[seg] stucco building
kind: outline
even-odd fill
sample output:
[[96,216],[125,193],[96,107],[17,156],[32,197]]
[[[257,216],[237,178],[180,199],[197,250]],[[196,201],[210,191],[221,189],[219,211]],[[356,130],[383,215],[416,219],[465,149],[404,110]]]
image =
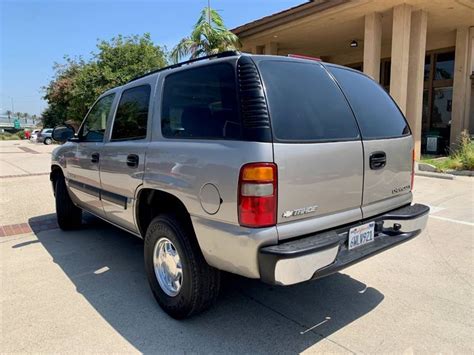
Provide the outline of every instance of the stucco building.
[[325,61],[341,64],[363,71],[379,82],[393,97],[408,119],[414,135],[417,157],[422,153],[442,153],[455,144],[463,129],[474,133],[473,73],[474,69],[474,0],[314,0],[243,25],[231,30],[240,37],[245,52],[282,55],[297,54],[318,57]]

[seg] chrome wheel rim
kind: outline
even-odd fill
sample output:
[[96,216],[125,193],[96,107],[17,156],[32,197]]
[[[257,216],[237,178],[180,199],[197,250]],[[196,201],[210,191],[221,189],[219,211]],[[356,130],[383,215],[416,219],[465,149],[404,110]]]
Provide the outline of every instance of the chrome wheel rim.
[[173,244],[169,239],[163,237],[158,240],[154,247],[153,258],[155,275],[159,284],[162,289],[168,296],[173,297],[177,295],[182,287],[183,277],[182,264],[177,250]]

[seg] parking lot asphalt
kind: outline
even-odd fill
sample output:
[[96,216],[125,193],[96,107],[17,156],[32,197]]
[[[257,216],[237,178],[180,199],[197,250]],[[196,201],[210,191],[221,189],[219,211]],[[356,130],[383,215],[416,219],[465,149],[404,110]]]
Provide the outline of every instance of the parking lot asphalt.
[[0,353],[25,352],[73,352],[182,353],[186,352],[245,353],[285,353],[308,352],[354,353],[474,353],[474,299],[473,295],[474,275],[474,179],[465,177],[449,180],[421,177],[415,179],[414,201],[430,205],[432,210],[427,229],[415,239],[324,279],[289,287],[274,287],[236,276],[226,275],[223,289],[217,303],[211,310],[185,321],[176,321],[167,316],[155,302],[148,286],[143,266],[141,240],[92,217],[78,231],[64,232],[56,228],[54,221],[54,202],[48,175],[51,147],[23,142],[0,142],[0,226],[22,225],[30,231],[11,227],[9,235],[0,236]]

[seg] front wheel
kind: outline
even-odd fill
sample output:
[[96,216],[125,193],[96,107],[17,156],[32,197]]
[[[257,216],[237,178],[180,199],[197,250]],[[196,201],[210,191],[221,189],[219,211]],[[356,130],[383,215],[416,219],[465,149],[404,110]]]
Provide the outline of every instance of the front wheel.
[[214,303],[218,296],[220,284],[220,272],[207,264],[196,240],[191,226],[172,215],[161,215],[152,220],[148,228],[145,238],[144,252],[145,266],[150,286],[157,301],[164,311],[174,318],[179,319],[187,318],[208,308]]
[[50,138],[45,138],[44,143],[46,145],[50,145],[52,143],[52,139]]
[[82,222],[82,210],[73,203],[69,195],[65,181],[62,176],[56,179],[55,184],[55,192],[56,208],[57,220],[59,227],[63,230],[69,230],[78,228]]

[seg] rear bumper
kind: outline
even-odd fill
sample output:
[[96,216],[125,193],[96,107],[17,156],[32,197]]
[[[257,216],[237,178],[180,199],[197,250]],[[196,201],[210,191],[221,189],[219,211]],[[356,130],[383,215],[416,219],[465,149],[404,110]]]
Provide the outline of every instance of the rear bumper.
[[[260,274],[262,281],[272,284],[283,285],[290,285],[329,275],[358,262],[411,239],[420,234],[426,225],[430,208],[420,204],[414,204],[397,209],[372,218],[349,225],[313,235],[306,236],[298,239],[276,245],[267,246],[260,249],[258,253]],[[349,228],[362,224],[375,220],[375,237],[373,242],[349,251],[347,245]]]

